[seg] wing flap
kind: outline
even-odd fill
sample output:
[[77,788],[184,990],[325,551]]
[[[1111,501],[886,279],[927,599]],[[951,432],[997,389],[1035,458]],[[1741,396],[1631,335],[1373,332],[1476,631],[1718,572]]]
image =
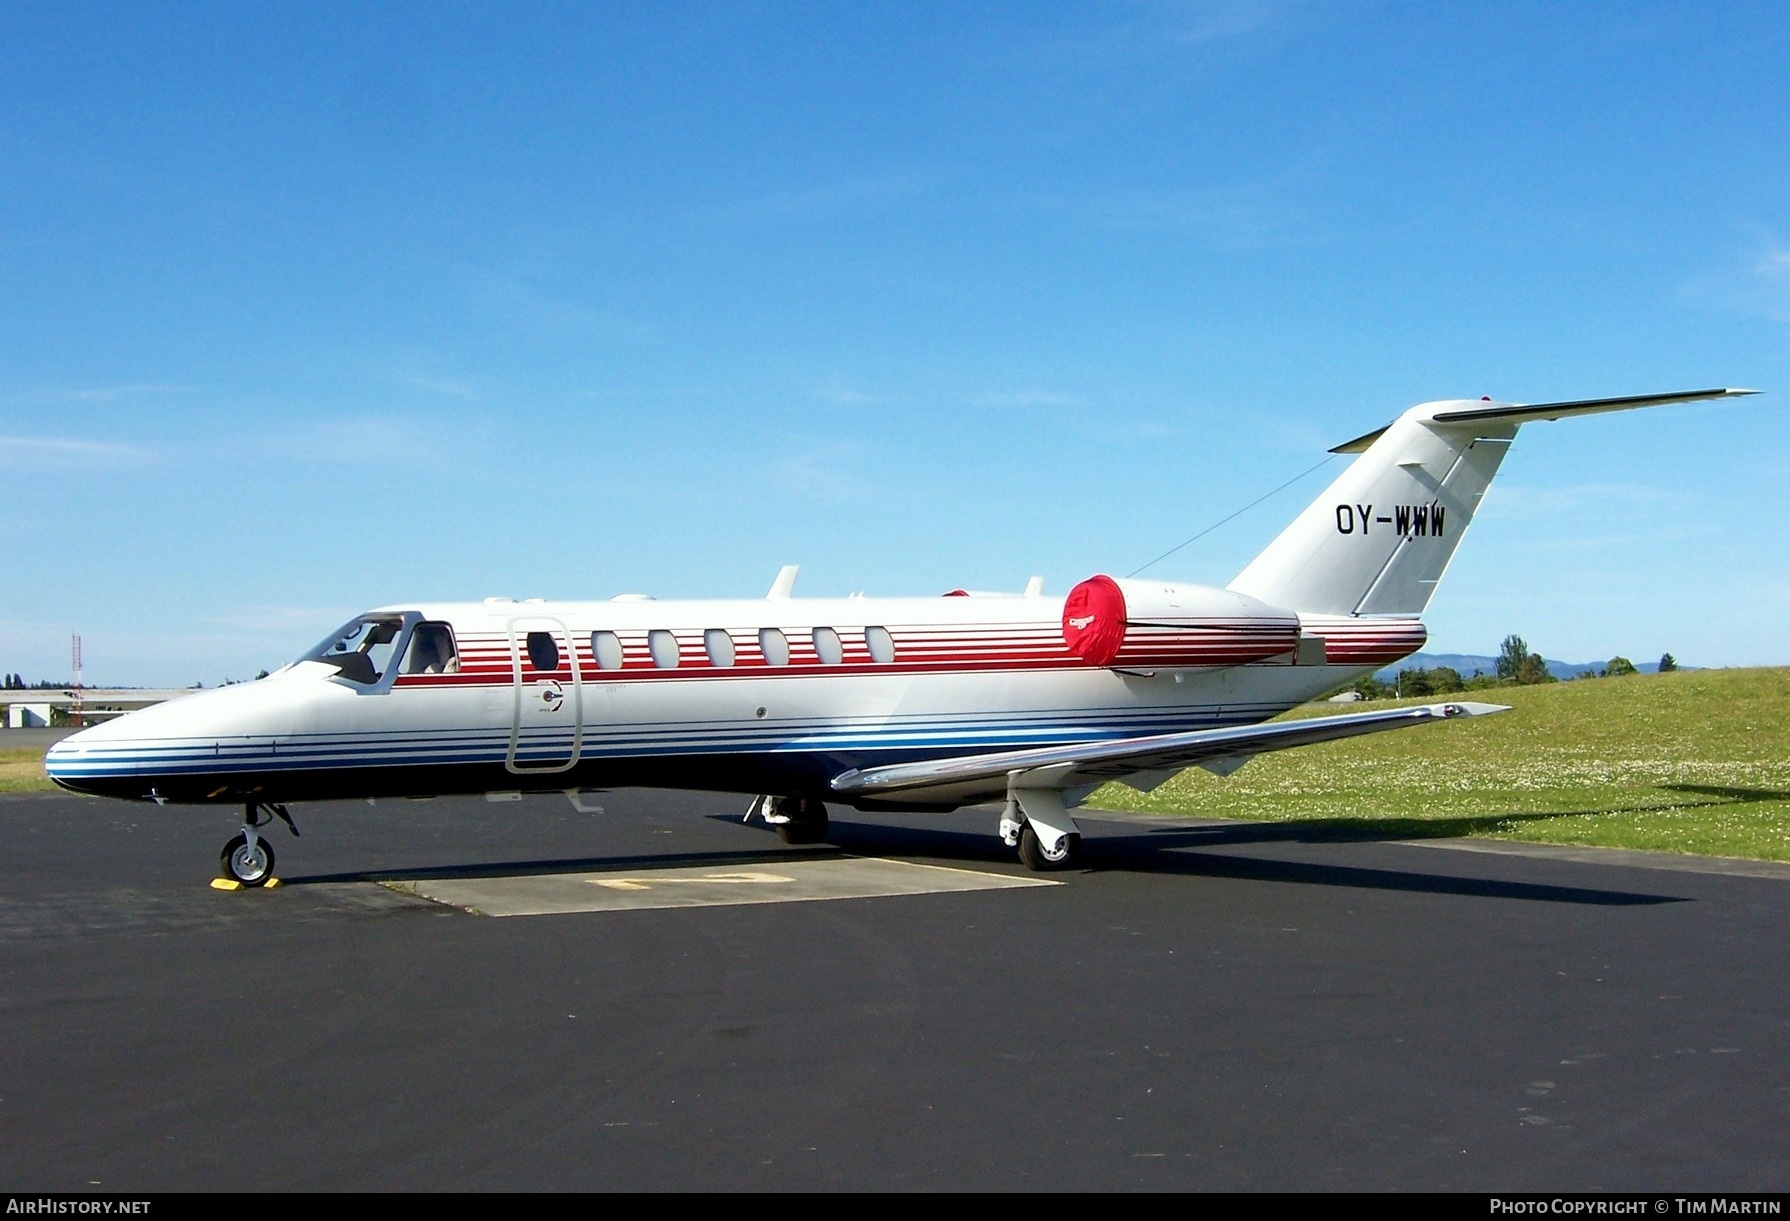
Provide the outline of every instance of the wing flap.
[[832,779],[831,788],[843,797],[966,802],[1004,795],[1009,786],[1063,790],[1094,785],[1136,774],[1169,772],[1220,760],[1230,771],[1255,754],[1456,718],[1486,715],[1508,710],[1505,706],[1464,701],[1327,717],[995,753],[850,770]]

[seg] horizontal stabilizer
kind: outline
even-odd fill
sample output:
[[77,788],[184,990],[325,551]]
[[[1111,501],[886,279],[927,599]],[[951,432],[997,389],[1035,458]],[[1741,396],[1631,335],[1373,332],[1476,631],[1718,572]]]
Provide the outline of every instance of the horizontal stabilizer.
[[1143,772],[1173,771],[1215,760],[1241,761],[1255,754],[1456,718],[1485,715],[1508,710],[1505,706],[1464,701],[1281,722],[1004,752],[851,770],[834,778],[830,787],[843,797],[940,803],[966,803],[1004,795],[1010,786],[1063,790],[1091,786]]
[[[1444,423],[1496,421],[1514,424],[1626,410],[1645,407],[1746,396],[1761,393],[1756,390],[1737,388],[1719,388],[1702,390],[1525,405],[1513,404],[1491,404],[1487,406],[1434,412],[1430,419]],[[1360,454],[1389,429],[1389,425],[1334,447],[1328,452],[1339,454]]]

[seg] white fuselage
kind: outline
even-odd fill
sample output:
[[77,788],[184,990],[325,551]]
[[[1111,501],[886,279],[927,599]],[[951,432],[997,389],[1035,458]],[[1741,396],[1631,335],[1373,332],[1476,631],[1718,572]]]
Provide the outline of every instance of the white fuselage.
[[[600,787],[634,784],[777,794],[825,793],[828,779],[848,769],[1014,748],[1138,737],[1260,721],[1417,649],[1425,637],[1416,618],[1300,617],[1223,590],[1160,584],[1108,663],[1093,665],[1066,645],[1064,598],[997,596],[700,601],[488,602],[400,606],[369,614],[403,622],[376,682],[328,660],[305,659],[257,682],[197,693],[76,734],[52,749],[47,769],[66,788],[132,798],[233,802]],[[451,660],[425,653],[421,634],[451,629]]]

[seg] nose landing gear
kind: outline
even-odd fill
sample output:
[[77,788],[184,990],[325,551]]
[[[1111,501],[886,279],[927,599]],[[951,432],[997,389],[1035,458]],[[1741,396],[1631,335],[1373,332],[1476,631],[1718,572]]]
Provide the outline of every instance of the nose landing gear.
[[257,831],[277,818],[284,822],[295,838],[299,833],[289,813],[283,805],[255,803],[247,803],[245,807],[243,829],[225,844],[220,854],[221,877],[245,887],[264,887],[273,877],[275,857],[271,844]]

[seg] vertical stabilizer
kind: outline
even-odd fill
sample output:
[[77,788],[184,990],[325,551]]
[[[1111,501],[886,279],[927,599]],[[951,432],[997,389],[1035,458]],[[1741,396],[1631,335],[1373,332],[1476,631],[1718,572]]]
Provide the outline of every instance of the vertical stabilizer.
[[1411,408],[1389,426],[1333,450],[1361,456],[1228,585],[1229,589],[1289,610],[1346,615],[1414,615],[1424,610],[1522,422],[1748,394],[1754,391],[1721,389],[1524,406],[1471,400],[1437,401]]

